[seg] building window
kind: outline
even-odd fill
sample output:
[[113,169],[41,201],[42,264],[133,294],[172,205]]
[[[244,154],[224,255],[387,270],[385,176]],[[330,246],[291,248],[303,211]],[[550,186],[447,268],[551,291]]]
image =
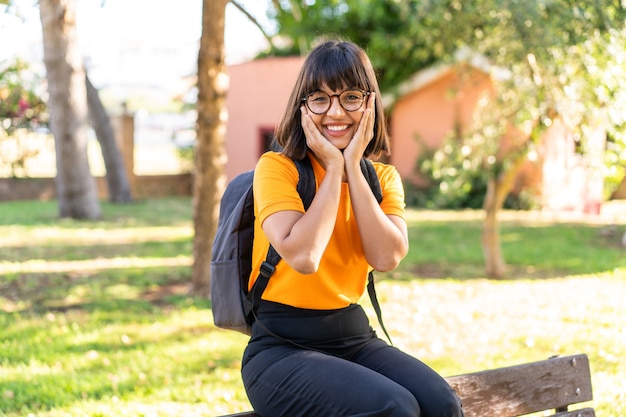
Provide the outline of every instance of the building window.
[[271,149],[271,145],[274,137],[275,131],[273,128],[260,128],[260,154],[264,153]]

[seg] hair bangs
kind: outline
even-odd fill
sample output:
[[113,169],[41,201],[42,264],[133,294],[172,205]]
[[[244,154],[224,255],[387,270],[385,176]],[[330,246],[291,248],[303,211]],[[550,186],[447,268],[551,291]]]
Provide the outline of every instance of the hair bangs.
[[359,56],[352,51],[337,47],[325,50],[313,60],[307,75],[304,87],[307,93],[318,90],[325,86],[331,90],[336,91],[342,90],[348,88],[356,88],[368,91],[370,88],[366,76],[366,71],[362,64]]

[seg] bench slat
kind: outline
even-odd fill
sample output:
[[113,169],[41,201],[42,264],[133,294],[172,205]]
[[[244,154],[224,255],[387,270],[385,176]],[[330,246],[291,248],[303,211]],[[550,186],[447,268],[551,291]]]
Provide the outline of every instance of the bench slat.
[[[445,378],[462,399],[465,417],[513,417],[541,411],[566,407],[593,399],[592,394],[591,377],[588,358],[585,354],[551,358],[546,360]],[[557,413],[552,417],[595,417],[595,412],[591,407],[578,410]],[[222,417],[260,417],[253,412],[244,412]]]
[[588,357],[583,354],[564,357],[558,357],[536,362],[446,378],[461,398],[466,417],[512,417],[550,409],[554,409],[592,400],[592,390]]

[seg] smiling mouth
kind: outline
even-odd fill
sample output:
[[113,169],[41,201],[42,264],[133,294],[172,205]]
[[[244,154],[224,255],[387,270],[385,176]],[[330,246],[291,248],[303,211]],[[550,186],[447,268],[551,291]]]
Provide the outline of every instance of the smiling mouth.
[[327,129],[331,131],[342,131],[348,129],[349,126],[347,125],[343,125],[339,126],[326,126]]

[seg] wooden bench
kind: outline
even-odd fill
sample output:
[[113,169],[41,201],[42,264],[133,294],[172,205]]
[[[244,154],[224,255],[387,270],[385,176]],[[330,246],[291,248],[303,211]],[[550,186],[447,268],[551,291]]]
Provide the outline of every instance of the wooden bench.
[[[554,357],[546,360],[450,377],[446,378],[462,400],[465,417],[514,417],[553,409],[552,417],[596,417],[593,408],[583,408],[575,410],[568,410],[570,406],[592,400],[592,392],[591,377],[588,358],[584,353],[570,356]],[[261,417],[253,412],[245,412],[221,417]]]

